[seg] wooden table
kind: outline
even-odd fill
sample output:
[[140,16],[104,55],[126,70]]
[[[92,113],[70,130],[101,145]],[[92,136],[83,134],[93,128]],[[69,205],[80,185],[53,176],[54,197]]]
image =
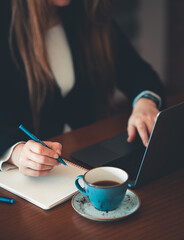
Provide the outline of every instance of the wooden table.
[[[71,205],[71,200],[68,201],[48,211],[43,210],[20,198],[0,188],[0,195],[15,198],[15,204],[11,205],[0,203],[0,240],[24,240],[35,239],[61,240],[70,239],[75,240],[88,239],[97,240],[101,239],[112,240],[120,239],[129,240],[184,240],[184,169],[180,169],[167,176],[165,176],[145,186],[134,191],[138,194],[141,199],[141,207],[136,213],[120,221],[114,222],[97,222],[83,218],[74,211]],[[59,141],[63,144],[63,158],[71,160],[70,154],[72,152],[102,140],[116,135],[126,130],[128,114],[120,114],[110,118],[54,138],[52,139]]]

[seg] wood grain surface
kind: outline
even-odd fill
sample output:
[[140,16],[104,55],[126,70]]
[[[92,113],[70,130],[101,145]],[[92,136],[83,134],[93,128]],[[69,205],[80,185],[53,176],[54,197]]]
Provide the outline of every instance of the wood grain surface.
[[[135,214],[116,222],[98,222],[86,219],[76,213],[72,208],[70,200],[48,211],[43,210],[32,204],[0,188],[0,195],[15,198],[15,203],[11,205],[9,204],[0,203],[0,240],[35,240],[40,239],[57,240],[61,239],[86,240],[99,240],[103,239],[110,240],[122,239],[127,240],[184,240],[184,169],[178,169],[178,170],[138,189],[134,190],[141,199],[141,207]],[[60,141],[63,145],[63,153],[62,157],[73,161],[70,156],[72,152],[95,143],[102,140],[116,135],[126,130],[128,114],[120,114],[63,135],[53,138],[53,140]],[[171,103],[176,103],[182,99],[182,95],[181,98],[175,98]]]

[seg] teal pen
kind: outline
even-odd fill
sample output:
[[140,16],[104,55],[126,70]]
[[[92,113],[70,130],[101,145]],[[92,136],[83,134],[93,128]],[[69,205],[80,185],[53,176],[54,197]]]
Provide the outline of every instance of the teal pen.
[[14,203],[14,199],[0,196],[0,202],[9,203],[13,204]]
[[[27,130],[23,125],[20,125],[19,128],[33,140],[37,142],[50,149],[50,147],[49,147],[44,143],[40,140],[34,135]],[[58,161],[67,166],[67,164],[60,158],[62,157],[58,157],[57,160]]]

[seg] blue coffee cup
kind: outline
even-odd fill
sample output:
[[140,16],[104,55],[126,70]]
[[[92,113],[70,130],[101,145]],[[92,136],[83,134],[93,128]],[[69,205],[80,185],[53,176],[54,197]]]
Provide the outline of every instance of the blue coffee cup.
[[[83,195],[87,196],[95,208],[102,211],[110,211],[116,209],[120,204],[125,196],[128,185],[128,180],[129,176],[128,175],[124,170],[114,167],[98,167],[88,171],[83,175],[79,175],[76,179],[75,184],[77,188]],[[83,189],[79,183],[79,179],[83,180],[84,185]]]

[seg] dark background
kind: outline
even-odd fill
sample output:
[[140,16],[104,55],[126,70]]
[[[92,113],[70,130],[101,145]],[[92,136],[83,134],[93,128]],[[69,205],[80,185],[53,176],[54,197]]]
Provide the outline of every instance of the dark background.
[[114,0],[115,5],[116,19],[122,29],[126,34],[142,57],[150,63],[159,75],[165,87],[166,95],[172,95],[184,91],[184,0]]

